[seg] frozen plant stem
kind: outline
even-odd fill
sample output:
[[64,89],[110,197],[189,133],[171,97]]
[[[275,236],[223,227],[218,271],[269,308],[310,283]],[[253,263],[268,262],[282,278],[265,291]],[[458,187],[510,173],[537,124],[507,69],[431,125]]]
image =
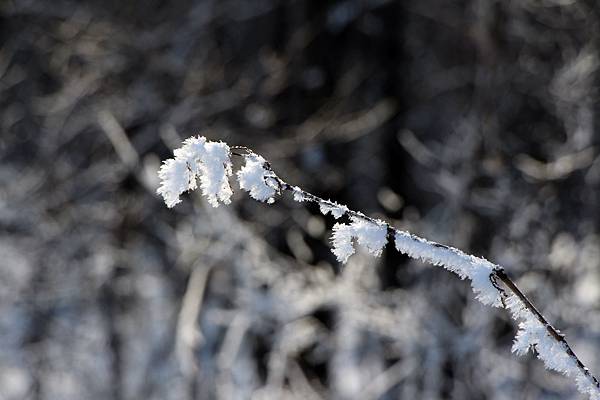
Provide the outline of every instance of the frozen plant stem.
[[476,298],[486,305],[506,308],[519,324],[512,351],[520,355],[525,354],[532,348],[547,368],[563,373],[575,381],[579,390],[594,400],[600,400],[600,384],[575,354],[562,334],[550,324],[510,278],[503,268],[482,258],[469,255],[457,249],[424,239],[330,200],[326,200],[287,183],[275,173],[268,161],[248,148],[241,146],[230,147],[222,142],[209,142],[203,137],[193,137],[186,140],[181,148],[174,151],[175,157],[164,162],[159,171],[161,185],[157,192],[162,195],[169,208],[180,202],[179,196],[187,191],[196,189],[198,179],[203,194],[212,206],[217,207],[220,203],[229,204],[232,193],[228,178],[233,175],[231,155],[243,158],[246,164],[236,173],[240,187],[256,200],[270,204],[285,191],[292,192],[294,201],[316,203],[324,215],[329,213],[336,219],[346,216],[351,223],[336,223],[333,228],[332,250],[338,261],[345,262],[354,252],[355,241],[374,255],[379,256],[388,240],[393,241],[398,251],[409,256],[447,269],[455,273],[462,279],[469,279]]

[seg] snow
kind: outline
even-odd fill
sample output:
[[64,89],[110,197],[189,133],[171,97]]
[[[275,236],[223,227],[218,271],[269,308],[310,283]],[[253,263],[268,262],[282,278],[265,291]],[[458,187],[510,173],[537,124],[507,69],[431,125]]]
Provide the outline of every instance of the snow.
[[197,178],[199,178],[202,193],[213,207],[217,207],[220,203],[229,204],[232,193],[228,178],[232,173],[229,148],[224,142],[207,142],[204,137],[192,137],[184,141],[183,147],[174,150],[174,158],[168,159],[164,161],[158,173],[161,183],[157,191],[163,198],[169,208],[173,207],[181,201],[179,197],[182,193],[197,188]]
[[270,204],[274,202],[274,196],[276,193],[277,182],[275,178],[275,174],[271,171],[265,168],[266,160],[261,156],[254,154],[245,155],[245,164],[237,173],[238,180],[240,187],[248,192],[250,196],[256,200],[269,203]]
[[413,235],[407,232],[398,230],[395,236],[395,246],[398,251],[412,258],[419,259],[437,266],[441,266],[455,273],[462,279],[470,279],[472,288],[476,295],[476,298],[486,305],[501,306],[500,293],[492,283],[489,277],[498,266],[482,258],[468,255],[457,249],[447,246],[443,246],[426,240]]
[[352,240],[355,239],[360,245],[365,247],[369,253],[377,257],[381,255],[383,248],[387,242],[387,225],[382,222],[373,222],[354,217],[351,217],[351,224],[336,223],[333,228],[332,241],[332,251],[338,261],[345,263],[348,259],[355,251]]

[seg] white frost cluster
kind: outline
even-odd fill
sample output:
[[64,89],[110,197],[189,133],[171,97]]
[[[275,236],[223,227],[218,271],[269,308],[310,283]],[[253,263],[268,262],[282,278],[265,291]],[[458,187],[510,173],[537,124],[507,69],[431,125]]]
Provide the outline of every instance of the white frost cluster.
[[490,275],[497,266],[485,259],[466,254],[459,250],[451,247],[438,245],[403,231],[397,231],[395,237],[395,246],[398,251],[412,258],[419,259],[426,262],[443,267],[455,273],[462,279],[470,279],[473,290],[478,300],[485,304],[498,307],[501,306],[500,292],[495,288],[490,279]]
[[348,211],[348,207],[344,205],[341,205],[333,201],[329,201],[329,203],[324,202],[320,202],[319,205],[320,212],[324,215],[327,215],[329,212],[335,219],[339,219],[342,216]]
[[336,223],[333,228],[332,241],[332,251],[338,261],[345,263],[348,259],[355,251],[353,244],[353,239],[363,246],[374,256],[380,256],[384,247],[387,242],[387,225],[383,222],[377,223],[353,217],[350,225],[346,224]]
[[518,355],[524,355],[534,346],[537,356],[544,364],[546,368],[559,372],[575,380],[579,391],[589,395],[592,400],[600,400],[600,393],[595,383],[590,375],[586,375],[578,366],[575,359],[568,354],[566,346],[551,336],[546,327],[531,311],[525,308],[521,300],[516,295],[511,295],[505,301],[507,307],[515,320],[520,320],[518,330],[511,350]]
[[245,164],[237,173],[238,181],[241,188],[249,192],[251,197],[259,201],[266,202],[270,204],[274,202],[274,196],[276,193],[277,182],[273,172],[265,168],[266,160],[261,156],[254,154],[245,155]]
[[158,172],[161,183],[157,191],[163,198],[169,209],[181,201],[179,197],[182,193],[198,188],[197,179],[199,179],[202,193],[213,207],[217,207],[220,203],[229,204],[232,193],[228,178],[232,173],[232,167],[229,154],[229,147],[224,142],[207,142],[205,137],[191,137],[184,141],[183,147],[174,150],[174,158],[165,160]]

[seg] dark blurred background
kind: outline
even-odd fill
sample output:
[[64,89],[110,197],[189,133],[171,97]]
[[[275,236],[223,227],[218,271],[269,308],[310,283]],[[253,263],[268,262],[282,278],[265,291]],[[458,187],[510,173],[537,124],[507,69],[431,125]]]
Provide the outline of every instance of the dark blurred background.
[[329,251],[330,219],[285,197],[272,206],[257,203],[238,191],[233,205],[213,209],[195,192],[170,211],[156,195],[158,166],[184,138],[195,134],[250,147],[268,159],[284,179],[436,241],[446,243],[501,264],[566,336],[591,371],[600,373],[600,285],[598,88],[600,7],[595,0],[431,0],[409,1],[361,0],[330,1],[220,0],[209,1],[115,0],[94,1],[0,0],[0,399],[582,399],[571,381],[547,370],[531,355],[519,358],[509,353],[515,328],[503,310],[489,309],[475,301],[468,285],[442,269],[407,259],[389,247],[380,260],[358,253],[343,270]]

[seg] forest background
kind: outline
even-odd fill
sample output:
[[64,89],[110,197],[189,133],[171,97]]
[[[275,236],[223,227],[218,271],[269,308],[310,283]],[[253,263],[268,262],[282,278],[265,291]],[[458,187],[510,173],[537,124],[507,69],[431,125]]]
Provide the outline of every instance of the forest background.
[[600,237],[598,233],[600,169],[597,99],[600,8],[595,1],[544,0],[494,1],[483,0],[207,1],[174,0],[85,1],[1,0],[0,11],[0,399],[229,399],[233,398],[440,399],[581,399],[571,381],[547,370],[532,355],[519,358],[509,352],[516,328],[503,310],[489,309],[476,302],[468,285],[446,271],[407,258],[390,249],[379,259],[358,254],[342,269],[328,248],[332,222],[315,209],[283,199],[270,207],[236,194],[233,206],[214,209],[194,193],[170,211],[156,194],[158,166],[184,138],[195,134],[250,147],[268,159],[286,181],[431,239],[501,264],[567,338],[592,372],[600,373]]

